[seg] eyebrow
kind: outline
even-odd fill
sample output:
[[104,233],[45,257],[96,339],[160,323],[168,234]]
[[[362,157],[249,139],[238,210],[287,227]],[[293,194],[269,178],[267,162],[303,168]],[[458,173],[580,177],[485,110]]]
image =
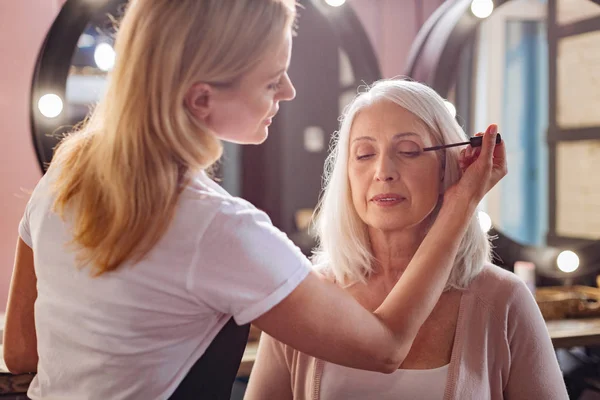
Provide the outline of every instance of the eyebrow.
[[[392,140],[395,140],[409,136],[415,136],[421,138],[419,137],[421,136],[416,133],[412,132],[401,132],[403,133],[398,133],[393,136]],[[357,141],[362,140],[374,141],[376,140],[372,137],[368,136],[362,136],[354,139],[352,142],[353,143]]]

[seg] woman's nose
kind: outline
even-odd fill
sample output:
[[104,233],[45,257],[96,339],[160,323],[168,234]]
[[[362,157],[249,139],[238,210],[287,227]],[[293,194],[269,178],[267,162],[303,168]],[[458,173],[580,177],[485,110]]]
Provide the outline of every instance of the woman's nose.
[[280,100],[284,101],[288,101],[293,100],[296,96],[296,90],[288,75],[286,74],[284,78],[284,82],[283,83],[282,88],[279,94],[280,98]]
[[390,158],[386,156],[382,156],[378,161],[376,174],[375,177],[377,181],[382,181],[386,182],[397,180],[399,176],[397,169],[394,163]]

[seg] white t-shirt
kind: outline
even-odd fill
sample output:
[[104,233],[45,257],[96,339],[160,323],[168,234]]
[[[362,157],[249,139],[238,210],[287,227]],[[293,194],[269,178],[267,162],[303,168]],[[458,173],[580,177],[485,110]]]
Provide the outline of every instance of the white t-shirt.
[[359,400],[376,398],[378,400],[443,400],[447,381],[449,363],[439,368],[421,370],[405,369],[400,369],[390,374],[383,374],[376,372],[359,370],[325,362],[321,378],[319,399],[324,400]]
[[74,254],[65,247],[70,240],[69,226],[51,211],[53,197],[49,190],[52,178],[48,172],[39,182],[29,202],[19,228],[20,237],[33,249],[38,295],[35,305],[35,321],[39,355],[38,372],[29,389],[28,396],[33,399],[71,399],[128,400],[167,399],[232,315],[239,326],[253,321],[285,298],[310,273],[310,263],[288,237],[274,227],[267,215],[242,199],[233,197],[202,173],[183,192],[170,228],[144,260],[135,265],[124,264],[116,271],[92,278],[88,268],[77,269]]

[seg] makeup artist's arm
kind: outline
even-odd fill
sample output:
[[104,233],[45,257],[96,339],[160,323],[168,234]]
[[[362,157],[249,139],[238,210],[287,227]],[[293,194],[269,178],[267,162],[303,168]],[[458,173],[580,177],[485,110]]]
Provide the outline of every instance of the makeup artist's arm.
[[5,363],[10,372],[15,374],[36,372],[38,359],[36,335],[34,317],[34,304],[37,297],[37,281],[34,269],[34,263],[33,250],[19,237],[17,245],[16,254],[8,301],[3,341]]

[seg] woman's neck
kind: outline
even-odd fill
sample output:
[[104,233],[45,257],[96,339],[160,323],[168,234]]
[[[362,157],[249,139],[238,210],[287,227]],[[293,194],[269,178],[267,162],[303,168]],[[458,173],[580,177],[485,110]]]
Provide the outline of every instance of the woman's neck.
[[385,231],[369,229],[369,234],[373,255],[376,262],[373,269],[374,273],[373,277],[382,278],[388,282],[395,283],[401,276],[409,264],[425,236],[427,232],[424,228],[416,227],[399,231]]

